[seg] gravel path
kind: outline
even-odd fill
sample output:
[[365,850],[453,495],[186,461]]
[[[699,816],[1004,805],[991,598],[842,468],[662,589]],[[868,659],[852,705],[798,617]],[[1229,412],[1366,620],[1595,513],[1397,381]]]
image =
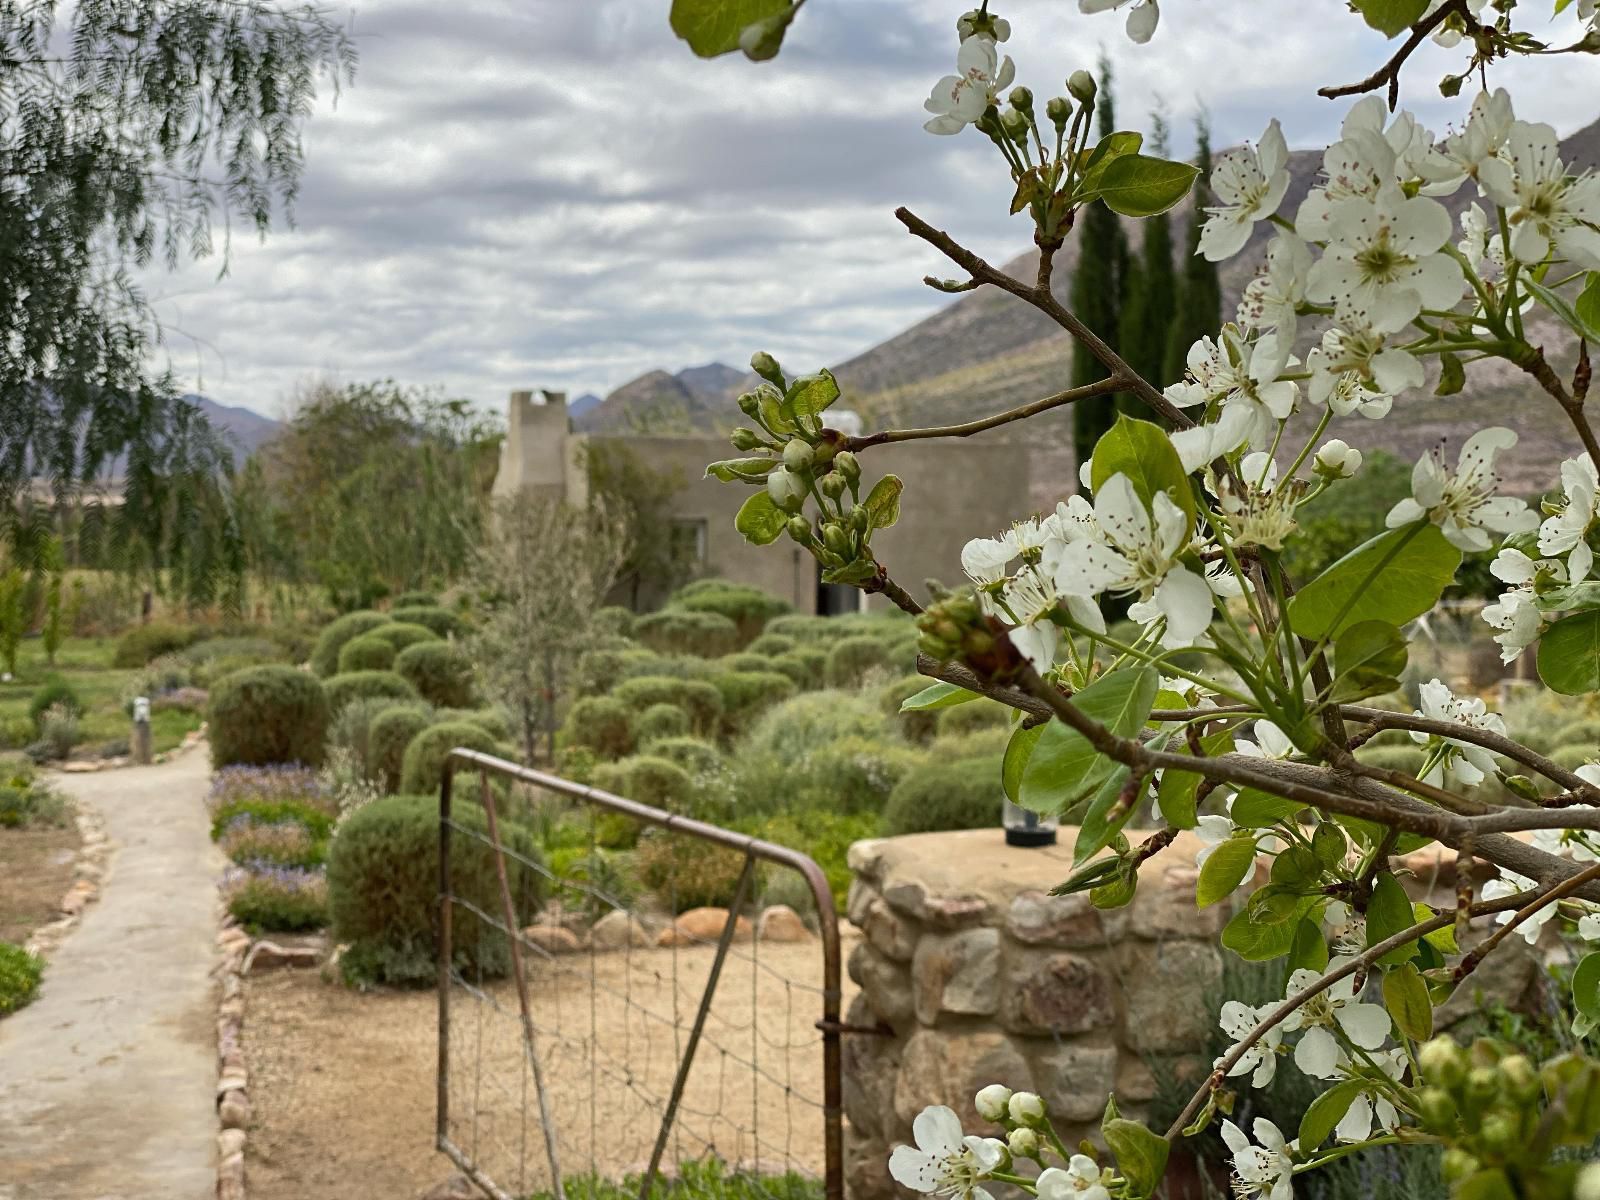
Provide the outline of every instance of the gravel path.
[[101,813],[114,850],[102,895],[49,963],[37,1002],[0,1023],[0,1200],[199,1200],[214,1194],[216,1138],[213,967],[219,855],[209,840],[202,799],[210,775],[204,744],[163,765],[60,777],[61,788]]

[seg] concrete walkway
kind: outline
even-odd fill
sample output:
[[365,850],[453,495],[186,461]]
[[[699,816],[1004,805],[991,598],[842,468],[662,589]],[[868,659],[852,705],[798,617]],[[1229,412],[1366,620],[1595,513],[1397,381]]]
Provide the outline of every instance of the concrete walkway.
[[47,965],[40,996],[31,1006],[0,1022],[0,1200],[202,1200],[215,1192],[215,1011],[212,979],[221,855],[210,842],[203,804],[210,769],[204,744],[163,765],[59,777],[63,789],[100,812],[114,849],[101,896]]

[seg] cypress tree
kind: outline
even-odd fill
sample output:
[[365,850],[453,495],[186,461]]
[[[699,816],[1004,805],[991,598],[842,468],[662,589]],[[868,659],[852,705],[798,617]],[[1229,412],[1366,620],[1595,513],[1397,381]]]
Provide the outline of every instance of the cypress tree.
[[1198,254],[1200,230],[1205,218],[1204,207],[1212,201],[1208,185],[1211,163],[1208,123],[1203,114],[1197,120],[1197,156],[1195,161],[1201,172],[1195,186],[1186,239],[1187,256],[1177,292],[1177,303],[1166,343],[1162,376],[1158,383],[1170,383],[1182,378],[1189,347],[1202,337],[1216,336],[1221,326],[1222,294],[1216,265]]
[[[1134,259],[1124,289],[1125,303],[1121,317],[1120,352],[1132,368],[1157,387],[1173,381],[1166,376],[1164,363],[1169,332],[1176,311],[1178,282],[1174,268],[1172,234],[1167,213],[1143,221],[1140,254]],[[1163,113],[1154,113],[1150,152],[1159,157],[1168,156],[1168,128]],[[1136,399],[1123,404],[1124,409],[1147,419],[1150,415]]]
[[[1119,345],[1119,317],[1124,279],[1128,268],[1128,252],[1119,217],[1097,200],[1079,212],[1079,254],[1071,285],[1071,307],[1079,318],[1114,349]],[[1099,438],[1109,429],[1116,417],[1116,398],[1107,394],[1074,403],[1074,447],[1078,462],[1088,461]],[[1102,139],[1116,130],[1110,61],[1102,54],[1099,66],[1097,133]],[[1081,343],[1074,343],[1071,387],[1083,386],[1107,377],[1108,372]]]

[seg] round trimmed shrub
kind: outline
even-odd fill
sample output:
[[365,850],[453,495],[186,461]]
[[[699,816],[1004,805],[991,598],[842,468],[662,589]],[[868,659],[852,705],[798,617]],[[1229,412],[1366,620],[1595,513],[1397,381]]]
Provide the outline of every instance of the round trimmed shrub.
[[738,628],[731,619],[716,613],[669,608],[637,618],[634,628],[635,637],[646,646],[662,654],[683,654],[706,658],[715,658],[734,651],[740,642]]
[[648,829],[640,838],[635,854],[635,866],[641,880],[663,903],[677,913],[700,907],[727,907],[736,896],[738,881],[744,867],[744,856],[736,851],[718,846],[708,846],[693,839]]
[[1557,746],[1583,744],[1595,749],[1596,754],[1600,754],[1600,719],[1586,718],[1571,722],[1557,729],[1552,736],[1552,743]]
[[797,691],[795,684],[788,676],[775,672],[730,672],[713,677],[712,682],[721,696],[723,707],[723,725],[726,732],[733,734],[743,730],[761,712],[792,697]]
[[746,651],[724,656],[717,661],[718,671],[768,671],[773,669],[771,661],[767,656]]
[[119,669],[134,669],[144,667],[154,658],[182,651],[208,635],[209,630],[164,622],[151,622],[130,630],[119,638],[114,653],[112,667]]
[[400,609],[420,607],[437,607],[439,603],[437,596],[433,593],[419,590],[413,590],[400,593],[395,597],[391,607],[395,609]]
[[689,680],[662,675],[649,675],[624,680],[613,689],[611,695],[632,710],[639,711],[657,704],[670,704],[684,710],[696,732],[707,733],[714,732],[724,707],[722,695],[713,683],[700,680]]
[[459,721],[476,725],[498,741],[502,742],[511,740],[511,732],[506,716],[498,709],[486,708],[484,709],[448,709],[439,711],[436,715],[436,721]]
[[713,745],[699,738],[683,736],[664,738],[652,743],[649,748],[651,755],[674,762],[692,775],[706,775],[723,770],[724,763],[721,755]]
[[790,614],[769,619],[764,629],[763,636],[779,636],[791,639],[797,644],[802,645],[823,641],[832,636],[834,618],[797,614]]
[[834,645],[828,656],[826,674],[829,685],[833,687],[858,687],[869,672],[888,670],[890,660],[885,645],[880,639],[871,636],[859,635],[844,638]]
[[761,715],[739,747],[741,756],[773,755],[786,767],[798,765],[822,746],[853,736],[881,740],[890,737],[889,720],[872,704],[861,695],[834,691],[822,691],[791,696]]
[[417,624],[429,629],[440,638],[462,638],[471,630],[468,624],[460,615],[436,605],[397,607],[390,612],[388,619],[394,623]]
[[941,737],[960,736],[977,730],[994,728],[1009,729],[1011,708],[994,701],[981,698],[948,708],[937,710],[937,734]]
[[997,756],[962,760],[925,763],[911,771],[893,790],[884,813],[885,832],[891,836],[922,832],[1000,827],[1002,798],[1001,761]]
[[327,699],[320,681],[309,674],[284,665],[263,665],[244,669],[221,678],[210,692],[208,714],[212,766],[296,763],[318,766],[323,762],[329,714]]
[[41,729],[46,711],[57,705],[61,705],[76,716],[81,716],[84,710],[81,701],[74,690],[66,680],[57,675],[49,678],[35,690],[29,703],[28,714],[36,733]]
[[423,706],[415,704],[401,704],[384,710],[373,718],[367,732],[369,762],[374,775],[381,783],[386,792],[393,793],[399,790],[405,752],[412,740],[430,725],[430,719]]
[[1559,745],[1547,756],[1555,763],[1569,770],[1575,770],[1596,760],[1600,755],[1600,750],[1592,743]]
[[496,740],[477,725],[459,721],[450,721],[430,726],[415,736],[406,748],[402,761],[400,791],[407,794],[428,794],[437,792],[442,778],[444,762],[453,749],[460,747],[492,755],[497,749]]
[[351,701],[384,698],[398,700],[415,700],[418,694],[409,682],[394,672],[386,670],[358,670],[338,674],[324,682],[323,687],[330,715],[336,715]]
[[814,689],[824,686],[829,651],[820,646],[800,644],[793,649],[780,654],[773,659],[770,668],[787,675],[802,689]]
[[315,674],[322,677],[333,676],[339,670],[339,655],[346,643],[389,623],[389,618],[377,612],[363,610],[350,613],[333,621],[322,630],[312,650],[310,661]]
[[399,652],[394,661],[394,670],[410,682],[419,694],[430,703],[442,708],[463,708],[471,706],[473,689],[472,664],[464,652],[454,645],[443,641],[418,642]]
[[375,632],[354,637],[341,648],[338,657],[336,675],[364,671],[388,671],[393,667],[397,652],[396,647]]
[[736,625],[742,641],[749,641],[759,634],[769,619],[790,612],[792,607],[786,602],[751,586],[713,579],[706,579],[693,582],[681,588],[669,599],[667,607],[684,611],[711,613],[728,618]]
[[687,813],[692,806],[694,791],[690,775],[683,767],[666,758],[652,755],[639,755],[600,767],[596,773],[596,785],[623,795],[640,803],[678,813]]
[[909,634],[888,640],[884,645],[889,664],[894,669],[909,672],[916,672],[919,655],[919,635],[913,629]]
[[939,710],[901,711],[901,703],[931,686],[935,681],[919,674],[911,674],[903,677],[880,688],[878,692],[880,706],[884,714],[894,721],[905,738],[911,742],[926,743],[933,738],[938,727],[940,714]]
[[626,638],[631,637],[636,614],[624,606],[611,605],[603,607],[595,611],[592,618],[592,625],[596,635]]
[[642,747],[665,738],[687,736],[690,731],[691,724],[688,714],[674,704],[658,703],[646,708],[635,716],[633,730],[635,743]]
[[392,622],[378,628],[365,636],[382,639],[390,644],[397,653],[411,645],[423,642],[438,640],[440,636],[427,627],[419,624],[403,622]]
[[563,724],[563,744],[568,747],[580,747],[590,750],[599,758],[610,760],[625,757],[633,749],[632,712],[628,704],[612,696],[595,696],[582,699],[572,705]]
[[[327,875],[332,935],[347,946],[340,963],[347,982],[366,984],[426,984],[437,980],[436,957],[439,879],[439,815],[436,795],[383,797],[356,810],[343,822],[330,848]],[[507,938],[476,915],[475,909],[502,921],[502,899],[493,852],[484,838],[458,833],[450,839],[451,889],[463,902],[452,910],[452,966],[470,977],[503,975],[511,968]],[[502,819],[499,828],[517,926],[531,922],[543,903],[541,873],[527,864],[542,861],[537,843],[525,828]],[[486,819],[481,809],[463,795],[453,805],[452,818],[467,829],[486,835]]]
[[779,634],[763,633],[746,648],[748,652],[762,655],[772,658],[795,649],[798,643],[793,638]]

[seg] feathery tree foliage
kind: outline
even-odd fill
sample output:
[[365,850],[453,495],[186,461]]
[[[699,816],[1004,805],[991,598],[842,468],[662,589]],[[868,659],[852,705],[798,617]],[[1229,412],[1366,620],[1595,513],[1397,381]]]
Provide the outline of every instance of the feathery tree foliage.
[[35,476],[47,477],[60,497],[124,459],[125,501],[110,518],[120,540],[164,560],[176,556],[191,582],[214,575],[231,540],[217,474],[228,465],[225,451],[194,405],[149,365],[160,327],[130,272],[161,258],[170,266],[213,251],[215,220],[227,230],[236,219],[264,234],[276,215],[288,215],[303,168],[301,130],[320,85],[336,88],[353,73],[354,52],[348,38],[320,7],[235,0],[0,0],[0,508],[16,540],[15,503]]
[[[1162,385],[1175,381],[1164,374],[1164,362],[1169,330],[1175,315],[1176,276],[1169,214],[1163,213],[1143,221],[1140,255],[1133,261],[1123,291],[1124,306],[1121,314],[1119,353],[1142,377]],[[1168,125],[1163,112],[1153,112],[1149,152],[1164,159],[1169,151]],[[1129,398],[1130,410],[1143,416],[1143,406]]]
[[1176,309],[1168,332],[1160,381],[1170,383],[1183,377],[1189,348],[1202,337],[1215,337],[1221,328],[1222,295],[1217,266],[1197,253],[1201,229],[1205,219],[1205,207],[1213,200],[1207,185],[1212,167],[1209,124],[1203,115],[1197,121],[1197,155],[1195,162],[1200,170],[1194,189],[1187,231],[1184,268],[1177,287]]

